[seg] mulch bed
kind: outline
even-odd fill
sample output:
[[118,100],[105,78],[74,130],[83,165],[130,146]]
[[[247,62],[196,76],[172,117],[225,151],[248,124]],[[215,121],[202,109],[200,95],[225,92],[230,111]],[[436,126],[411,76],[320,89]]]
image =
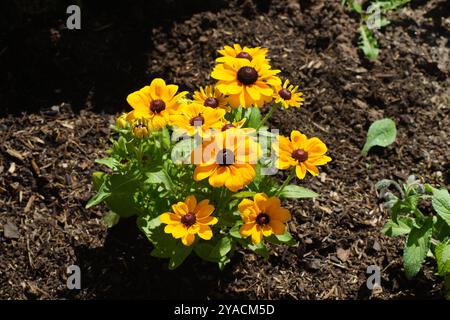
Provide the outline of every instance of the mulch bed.
[[[321,138],[327,143],[333,162],[323,168],[318,178],[307,177],[301,184],[322,194],[317,200],[286,201],[294,217],[288,226],[298,242],[295,247],[271,246],[272,254],[268,261],[248,251],[239,251],[222,273],[215,266],[192,256],[177,270],[169,272],[165,261],[150,257],[151,245],[138,231],[132,217],[107,230],[100,220],[107,210],[103,205],[88,210],[83,207],[92,195],[91,173],[102,168],[92,161],[105,155],[109,142],[114,115],[87,108],[76,112],[66,103],[41,108],[39,112],[0,117],[0,281],[0,299],[181,298],[322,299],[392,299],[441,298],[442,280],[435,276],[433,261],[427,261],[423,270],[414,280],[406,280],[402,267],[403,239],[383,237],[380,231],[388,216],[377,196],[374,184],[383,178],[404,179],[411,173],[434,185],[450,186],[450,140],[448,26],[448,8],[445,0],[412,1],[382,33],[377,33],[382,49],[379,61],[368,63],[356,49],[358,20],[336,1],[232,1],[219,10],[199,12],[171,24],[153,27],[147,67],[148,79],[160,76],[191,91],[195,86],[207,84],[216,50],[225,44],[239,43],[269,47],[273,66],[280,69],[283,76],[300,85],[307,100],[300,110],[276,110],[269,124],[285,134],[295,129]],[[397,123],[398,135],[395,144],[386,148],[374,148],[366,158],[359,155],[368,127],[374,120],[389,116]],[[366,287],[366,269],[370,264],[382,268],[382,292],[371,293]],[[66,267],[72,264],[80,265],[82,272],[82,290],[66,289]],[[116,110],[127,107],[122,103]]]

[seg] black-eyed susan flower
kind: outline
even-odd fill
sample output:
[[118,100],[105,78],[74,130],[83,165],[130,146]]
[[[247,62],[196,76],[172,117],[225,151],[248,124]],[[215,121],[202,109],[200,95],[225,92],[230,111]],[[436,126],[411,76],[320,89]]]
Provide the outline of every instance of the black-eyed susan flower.
[[160,215],[160,221],[166,225],[164,229],[165,233],[171,234],[175,239],[180,239],[185,246],[190,246],[194,242],[196,233],[201,238],[205,240],[209,240],[212,238],[213,234],[210,226],[216,224],[219,220],[215,217],[211,216],[211,215],[215,209],[213,205],[211,205],[207,199],[203,200],[198,203],[196,198],[194,195],[190,195],[182,202],[172,205],[172,212],[167,212]]
[[211,140],[205,141],[198,148],[193,151],[191,159],[193,163],[197,165],[194,171],[194,180],[199,181],[207,178],[210,185],[214,187],[220,187],[224,186],[234,192],[238,191],[251,182],[256,177],[255,166],[257,161],[261,154],[260,147],[253,139],[240,129],[232,128],[227,130],[218,132],[213,135]]
[[234,109],[240,105],[245,108],[253,106],[261,107],[265,103],[271,101],[273,97],[274,87],[281,85],[281,80],[276,76],[281,70],[272,70],[270,66],[265,62],[263,56],[253,58],[250,62],[248,59],[225,58],[223,63],[217,64],[211,74],[214,79],[218,80],[216,87],[222,94],[227,95],[228,102]]
[[309,139],[298,131],[295,130],[291,132],[290,140],[286,137],[282,136],[278,136],[277,142],[274,145],[274,150],[277,155],[276,165],[278,169],[284,170],[295,167],[297,177],[302,180],[305,176],[306,172],[310,172],[313,176],[317,176],[319,173],[317,166],[323,165],[333,160],[324,154],[327,152],[327,147],[319,138],[315,137]]
[[199,90],[194,92],[193,97],[193,101],[197,103],[214,109],[219,108],[224,110],[229,111],[229,107],[227,106],[227,102],[226,98],[218,89],[213,87],[209,85],[210,86],[200,87]]
[[134,119],[132,122],[131,127],[132,135],[138,138],[143,138],[148,137],[151,130],[148,127],[148,121],[145,119]]
[[269,197],[263,193],[258,193],[254,196],[253,200],[247,199],[242,200],[238,206],[242,217],[243,223],[239,231],[242,237],[251,237],[251,239],[254,244],[258,244],[262,241],[263,237],[268,237],[273,234],[278,235],[284,234],[286,229],[285,223],[291,219],[291,215],[288,209],[282,208],[278,197]]
[[168,86],[163,79],[157,78],[151,82],[150,86],[146,86],[140,90],[132,93],[127,97],[127,101],[134,110],[128,114],[128,120],[141,119],[146,119],[153,130],[157,130],[166,126],[169,120],[169,116],[177,111],[180,106],[180,99],[184,97],[188,92],[182,92],[177,95],[178,87],[179,86],[170,84]]
[[285,80],[283,86],[279,86],[275,89],[274,94],[275,103],[279,103],[285,108],[291,107],[295,107],[299,108],[304,100],[302,92],[298,91],[298,86],[295,86],[289,83],[289,80]]
[[175,126],[178,132],[192,136],[197,133],[202,137],[206,137],[210,136],[213,130],[219,130],[222,128],[223,118],[226,112],[224,109],[215,109],[193,102],[189,104],[183,105],[175,115],[170,116],[170,121],[171,125]]
[[270,61],[266,57],[268,49],[259,47],[251,48],[246,46],[242,47],[238,44],[234,44],[233,46],[224,46],[224,48],[217,51],[223,56],[216,59],[217,62],[224,62],[227,57],[236,58],[246,59],[250,61],[255,58],[262,57],[267,64]]

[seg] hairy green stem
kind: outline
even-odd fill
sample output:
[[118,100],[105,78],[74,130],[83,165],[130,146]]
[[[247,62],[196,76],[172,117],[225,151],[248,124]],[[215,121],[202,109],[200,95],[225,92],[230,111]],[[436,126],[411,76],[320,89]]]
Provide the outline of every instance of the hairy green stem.
[[278,105],[276,102],[271,108],[270,110],[256,127],[256,131],[260,129],[263,124],[264,126],[264,124],[270,117],[278,106]]
[[296,170],[292,169],[289,175],[283,183],[280,188],[276,193],[275,196],[279,196],[284,189],[290,182],[294,177],[295,175],[295,171]]

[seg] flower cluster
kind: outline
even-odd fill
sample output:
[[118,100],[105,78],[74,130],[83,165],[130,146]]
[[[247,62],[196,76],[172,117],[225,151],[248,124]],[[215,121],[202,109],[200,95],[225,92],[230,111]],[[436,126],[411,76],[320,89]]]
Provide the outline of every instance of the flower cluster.
[[[267,48],[250,48],[236,44],[222,48],[210,76],[217,82],[200,88],[191,95],[174,84],[167,84],[162,78],[153,79],[149,85],[128,95],[127,101],[133,110],[118,117],[116,126],[119,138],[114,140],[110,158],[97,160],[112,169],[112,174],[94,173],[94,185],[98,192],[88,203],[88,207],[104,201],[112,211],[106,220],[110,222],[122,217],[137,215],[139,227],[154,245],[153,255],[170,258],[169,267],[174,268],[193,250],[203,259],[216,262],[222,267],[227,263],[234,247],[240,245],[260,253],[267,251],[263,239],[276,244],[294,242],[286,223],[292,218],[289,210],[282,207],[280,197],[301,198],[317,195],[310,190],[289,183],[296,176],[303,180],[308,172],[314,176],[319,175],[318,167],[332,160],[326,155],[327,147],[318,137],[310,138],[296,130],[287,137],[269,132],[264,123],[277,108],[302,107],[304,95],[290,82],[279,77],[280,70],[272,69]],[[267,167],[289,171],[288,177],[280,187],[272,177],[262,174]],[[263,144],[257,140],[258,133],[271,138],[271,143]],[[271,104],[269,111],[263,119],[259,108]],[[174,154],[185,157],[181,164],[173,159]],[[273,155],[274,159],[267,161],[267,154]]]

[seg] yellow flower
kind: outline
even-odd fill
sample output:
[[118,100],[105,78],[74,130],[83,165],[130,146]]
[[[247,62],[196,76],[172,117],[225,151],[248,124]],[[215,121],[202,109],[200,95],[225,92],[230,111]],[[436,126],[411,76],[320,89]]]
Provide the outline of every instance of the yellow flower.
[[255,166],[260,154],[260,146],[250,137],[243,133],[241,129],[231,128],[225,131],[221,131],[213,135],[211,140],[203,142],[201,146],[194,150],[191,157],[193,163],[197,165],[194,171],[194,180],[199,181],[207,178],[210,185],[214,187],[220,187],[224,186],[234,192],[238,191],[251,182],[256,177]]
[[229,46],[224,46],[224,48],[217,51],[223,56],[216,59],[217,62],[224,62],[227,57],[235,58],[239,58],[246,59],[250,61],[258,57],[262,57],[267,64],[270,61],[265,57],[269,49],[259,47],[251,48],[244,46],[243,48],[238,44],[234,44],[233,47]]
[[225,109],[223,110],[229,111],[229,108],[227,106],[227,102],[226,98],[218,89],[211,86],[207,86],[203,88],[201,86],[198,91],[195,91],[193,95],[194,101],[199,104],[203,105],[207,107]]
[[317,176],[319,173],[317,166],[324,165],[333,159],[325,155],[327,148],[325,144],[318,138],[314,137],[309,139],[298,131],[295,130],[291,132],[291,140],[283,136],[279,136],[274,146],[275,151],[278,157],[276,161],[276,165],[278,169],[285,170],[295,166],[297,178],[302,179],[305,177],[307,171],[311,173],[313,176]]
[[166,225],[164,229],[165,233],[172,234],[173,238],[180,239],[185,246],[190,246],[194,242],[196,233],[201,238],[205,240],[210,240],[213,235],[210,225],[214,225],[218,222],[218,218],[211,216],[215,208],[213,205],[209,204],[209,200],[205,199],[198,203],[196,198],[194,195],[190,195],[182,202],[172,205],[172,212],[167,212],[160,215],[160,221]]
[[211,74],[212,78],[217,79],[216,88],[223,94],[228,96],[227,99],[230,105],[234,108],[240,106],[247,108],[253,105],[260,107],[265,103],[271,101],[274,92],[273,87],[281,85],[281,80],[276,76],[281,70],[272,70],[268,64],[264,62],[263,56],[258,56],[250,61],[246,59],[225,58],[224,63],[217,64]]
[[134,119],[131,126],[133,135],[138,138],[144,138],[149,136],[150,130],[148,127],[148,123],[147,120],[143,119]]
[[224,119],[222,128],[220,129],[223,131],[225,131],[232,128],[236,128],[240,129],[245,123],[247,119],[245,118],[244,118],[239,121],[236,121],[232,123]]
[[273,197],[269,197],[263,193],[259,193],[254,196],[254,200],[243,199],[238,206],[244,223],[241,227],[239,231],[243,237],[251,237],[253,244],[259,244],[264,237],[268,237],[273,234],[278,235],[285,234],[285,223],[292,218],[289,210],[281,207],[279,198]]
[[284,108],[295,107],[299,108],[304,100],[302,91],[297,92],[299,86],[294,86],[289,84],[289,80],[286,80],[282,86],[278,86],[274,93],[275,103],[281,103]]
[[170,116],[170,121],[171,125],[175,126],[177,131],[183,134],[184,133],[193,136],[196,132],[202,137],[209,137],[214,129],[220,130],[222,128],[223,118],[226,112],[226,110],[209,108],[195,102],[182,106],[177,114]]
[[127,97],[127,101],[134,110],[128,114],[128,120],[139,119],[147,119],[151,128],[157,130],[166,126],[169,120],[169,116],[177,111],[180,105],[179,100],[185,96],[188,92],[182,92],[177,95],[178,86],[174,85],[167,85],[163,79],[157,78],[151,82],[150,86],[146,86],[140,90],[132,93]]

